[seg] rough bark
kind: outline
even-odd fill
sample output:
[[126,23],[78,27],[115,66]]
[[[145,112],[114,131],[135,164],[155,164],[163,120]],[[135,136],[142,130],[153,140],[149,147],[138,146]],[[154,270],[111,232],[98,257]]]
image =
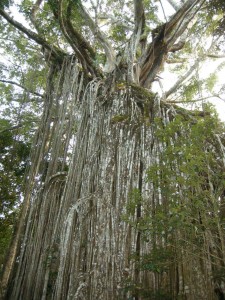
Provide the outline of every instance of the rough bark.
[[[76,62],[66,61],[57,83],[55,78],[50,81],[42,123],[34,146],[33,167],[27,179],[29,190],[27,202],[30,208],[26,218],[26,225],[24,229],[22,246],[19,256],[19,262],[8,290],[7,299],[126,299],[130,297],[137,299],[145,299],[139,294],[138,285],[152,293],[162,290],[176,300],[178,296],[187,300],[203,299],[217,299],[214,289],[217,284],[221,290],[220,282],[212,282],[213,264],[222,265],[221,248],[224,244],[222,233],[218,242],[215,232],[206,231],[203,235],[204,239],[203,248],[200,252],[195,246],[186,242],[191,238],[180,228],[176,233],[178,247],[173,249],[174,259],[167,272],[160,273],[151,271],[144,271],[139,268],[139,260],[143,255],[151,253],[154,246],[169,247],[159,235],[147,241],[143,239],[142,233],[138,228],[124,221],[124,216],[133,190],[137,189],[153,213],[157,206],[167,206],[169,200],[163,197],[160,189],[153,186],[151,182],[145,180],[149,167],[159,163],[160,155],[166,145],[158,141],[155,135],[156,126],[153,118],[160,118],[165,125],[172,121],[177,111],[171,106],[158,102],[157,97],[144,89],[130,83],[122,88],[116,83],[108,89],[105,82],[96,79],[85,85]],[[143,213],[143,208],[138,205],[132,221],[138,223]],[[128,282],[136,282],[132,290],[127,289]],[[184,201],[181,187],[177,189],[181,195],[180,201]],[[74,131],[75,123],[78,129]],[[211,261],[213,253],[215,260]],[[183,247],[179,244],[183,240]]]

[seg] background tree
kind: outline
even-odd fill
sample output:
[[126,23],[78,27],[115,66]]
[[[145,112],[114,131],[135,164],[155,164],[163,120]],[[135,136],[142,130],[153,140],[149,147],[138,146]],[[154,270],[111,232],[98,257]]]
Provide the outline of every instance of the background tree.
[[1,119],[1,130],[0,134],[1,140],[0,148],[1,166],[0,176],[1,186],[0,192],[1,206],[1,217],[0,221],[1,239],[0,243],[1,247],[0,261],[2,266],[4,261],[4,257],[7,252],[10,240],[14,230],[13,231],[16,217],[21,200],[20,198],[22,182],[26,164],[27,158],[29,154],[29,144],[19,140],[18,138],[13,135],[12,131],[17,129],[17,128],[10,126],[9,120]]
[[[25,177],[24,198],[16,234],[12,243],[2,278],[3,292],[8,299],[150,299],[214,299],[224,297],[224,145],[223,126],[209,107],[205,104],[201,110],[185,109],[178,106],[176,102],[196,103],[211,96],[221,97],[224,86],[214,87],[216,76],[212,74],[202,82],[200,78],[201,66],[205,60],[223,57],[224,38],[221,34],[224,23],[223,3],[219,1],[187,0],[180,5],[175,1],[167,1],[174,10],[173,16],[168,16],[163,1],[97,1],[39,0],[35,2],[24,0],[17,5],[26,22],[26,26],[15,20],[10,12],[13,3],[6,1],[1,3],[2,50],[12,57],[13,65],[2,64],[2,84],[3,102],[10,98],[8,114],[18,105],[23,112],[14,126],[21,126],[27,134],[38,125],[31,149],[29,170]],[[177,80],[168,91],[164,90],[162,79],[158,75],[169,63],[173,63],[171,70],[178,72]],[[159,19],[158,9],[163,13],[163,21]],[[41,109],[42,115],[39,122],[34,116],[38,116]],[[156,94],[154,87],[157,83],[160,90]],[[32,112],[31,118],[27,117],[28,111]],[[220,70],[224,65],[218,64]],[[24,126],[31,123],[31,127]]]

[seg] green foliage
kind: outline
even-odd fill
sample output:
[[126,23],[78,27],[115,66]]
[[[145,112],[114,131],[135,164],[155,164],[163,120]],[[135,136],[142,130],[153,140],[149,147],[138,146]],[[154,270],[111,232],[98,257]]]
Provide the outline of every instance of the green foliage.
[[1,275],[2,269],[2,268],[9,246],[11,240],[14,232],[14,228],[15,218],[16,218],[15,214],[11,214],[8,218],[0,218],[0,265],[1,263],[0,273]]
[[210,75],[206,80],[206,86],[210,92],[212,92],[215,85],[218,79],[216,74],[215,73],[211,73]]
[[216,29],[214,26],[214,32],[216,35],[220,35],[224,32],[225,18],[224,12],[225,10],[225,2],[222,0],[216,0],[212,1],[208,0],[207,3],[207,18],[210,23],[212,22],[213,17],[217,16],[215,15],[219,16],[216,21]]
[[51,10],[57,15],[58,13],[58,4],[57,0],[48,0],[48,4]]
[[111,37],[113,40],[120,41],[124,41],[126,38],[126,32],[123,25],[119,24],[114,26],[113,26],[111,30]]
[[1,0],[0,5],[0,9],[8,8],[10,4],[11,1],[9,0]]
[[189,83],[190,84],[186,84],[188,85],[182,87],[181,90],[182,88],[182,94],[184,99],[186,99],[186,101],[190,101],[190,100],[194,99],[194,97],[199,91],[202,83],[198,80],[196,79],[198,78],[192,78]]
[[[220,217],[220,204],[218,200],[222,195],[225,186],[224,173],[224,168],[218,156],[219,145],[215,135],[223,136],[224,130],[224,125],[219,122],[211,106],[205,109],[212,114],[203,117],[196,117],[195,122],[191,122],[185,117],[179,114],[176,115],[172,122],[165,125],[160,119],[155,119],[156,125],[156,131],[155,133],[158,144],[162,145],[157,162],[149,168],[147,180],[151,183],[152,188],[154,191],[154,201],[149,203],[149,199],[144,199],[138,190],[134,190],[130,195],[130,199],[126,208],[126,213],[123,219],[141,233],[141,238],[143,242],[151,243],[151,252],[140,256],[134,253],[133,259],[136,263],[137,268],[141,271],[150,272],[157,274],[162,274],[169,271],[179,260],[179,254],[181,248],[189,249],[193,255],[201,255],[201,251],[204,242],[206,229],[214,232],[215,228],[224,226],[224,219]],[[135,218],[135,214],[137,207],[141,207],[142,215],[137,221]],[[221,274],[221,267],[215,264],[214,269],[215,274]],[[142,287],[139,287],[139,291],[143,291]],[[133,287],[137,285],[134,281]]]
[[12,126],[8,120],[4,119],[0,119],[0,264],[2,265],[4,258],[7,253],[8,248],[11,240],[20,206],[21,201],[22,189],[22,184],[25,171],[28,161],[28,157],[30,150],[30,144],[26,142],[19,139],[19,136],[14,134],[12,130],[11,131]]
[[125,298],[131,300],[135,298],[141,297],[141,299],[161,300],[171,300],[173,299],[172,295],[168,292],[167,292],[160,288],[155,291],[150,290],[145,288],[143,284],[137,284],[133,283],[131,279],[129,279],[124,282],[124,286],[125,286],[122,291],[124,296],[128,294],[131,295],[129,298]]
[[152,28],[158,27],[156,26],[160,24],[160,22],[157,15],[158,13],[158,6],[152,1],[144,0],[143,3],[144,3],[146,18],[147,27]]
[[167,247],[167,248],[161,246],[156,246],[152,249],[151,253],[147,254],[142,257],[141,256],[140,266],[140,270],[144,270],[151,271],[157,273],[162,273],[168,271],[171,266],[172,263],[174,263],[176,256],[172,248]]
[[[207,181],[209,176],[208,171],[209,166],[211,166],[210,170],[216,169],[216,172],[211,170],[210,179],[213,184],[217,184],[217,177],[222,178],[223,174],[223,171],[221,167],[217,165],[216,150],[212,151],[212,142],[217,149],[215,137],[215,133],[218,132],[222,133],[223,127],[218,121],[216,117],[207,116],[203,119],[202,117],[194,124],[190,124],[189,120],[185,120],[183,116],[176,116],[173,122],[172,122],[164,128],[161,127],[156,133],[159,140],[166,145],[165,150],[160,155],[160,161],[159,165],[151,167],[149,171],[149,179],[156,187],[160,187],[163,198],[164,197],[172,196],[176,204],[179,200],[181,206],[185,204],[180,201],[184,202],[186,198],[190,203],[194,202],[193,208],[197,208],[197,210],[204,207],[211,197]],[[182,186],[183,199],[180,199],[180,195],[176,194],[178,191],[178,186]],[[192,204],[185,208],[188,209],[192,208]],[[160,171],[160,176],[158,176],[158,168]],[[219,183],[223,186],[223,181]]]
[[135,212],[137,208],[141,203],[142,201],[142,197],[139,189],[135,188],[136,189],[133,189],[131,193],[129,195],[129,201],[127,207],[127,211],[128,215],[134,215]]

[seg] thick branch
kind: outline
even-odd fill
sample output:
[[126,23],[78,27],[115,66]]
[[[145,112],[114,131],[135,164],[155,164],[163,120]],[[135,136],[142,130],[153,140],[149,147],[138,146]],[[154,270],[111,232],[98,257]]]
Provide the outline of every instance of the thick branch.
[[87,47],[87,43],[86,42],[78,32],[74,29],[70,20],[71,16],[71,8],[72,10],[71,1],[66,10],[66,14],[65,15],[65,10],[63,0],[60,0],[59,3],[58,17],[60,26],[63,33],[65,37],[73,49],[76,55],[80,61],[82,65],[85,74],[88,75],[89,71],[94,75],[94,71],[92,65],[92,63],[87,52],[86,51],[85,47]]
[[69,5],[68,5],[66,17],[64,20],[65,23],[66,21],[68,25],[70,30],[73,35],[73,37],[77,42],[81,48],[82,49],[87,50],[90,55],[94,60],[96,55],[96,54],[90,43],[76,30],[75,30],[74,26],[73,26],[71,21],[72,17],[71,12],[72,14],[72,3],[71,1]]
[[[189,0],[178,10],[169,22],[159,27],[156,37],[154,37],[153,41],[149,46],[144,54],[140,59],[141,74],[140,75],[140,82],[142,86],[149,87],[149,86],[159,71],[166,59],[167,54],[169,50],[173,50],[173,46],[177,39],[183,34],[186,29],[188,24],[197,12],[199,8],[205,0]],[[177,48],[182,47],[182,43],[178,46],[177,44],[174,50]],[[198,7],[193,11],[194,6],[198,4]]]
[[107,60],[105,68],[105,72],[110,72],[114,70],[116,66],[116,56],[112,46],[111,45],[107,39],[106,35],[102,32],[89,15],[84,8],[81,3],[78,3],[77,6],[79,10],[81,15],[86,21],[90,29],[95,36],[98,40],[102,46],[104,48]]
[[0,79],[0,82],[10,84],[15,85],[21,88],[27,92],[28,92],[35,95],[36,96],[43,98],[44,96],[41,94],[34,91],[29,90],[29,89],[22,85],[16,82],[10,80],[6,80]]
[[89,43],[74,27],[71,21],[72,17],[72,7],[74,3],[70,1],[68,5],[62,0],[59,0],[59,4],[57,8],[53,12],[58,21],[63,34],[67,41],[71,46],[75,54],[79,60],[82,65],[84,73],[88,77],[90,76],[90,72],[94,76],[101,76],[101,72],[97,68],[94,61],[95,59],[95,52]]
[[173,31],[176,24],[182,19],[184,19],[184,18],[193,7],[198,4],[198,5],[202,5],[203,2],[205,2],[205,0],[187,0],[183,5],[173,16],[171,20],[166,24],[166,33],[171,33],[171,31]]
[[[135,20],[135,26],[134,33],[136,40],[135,42],[136,48],[140,41],[141,47],[141,51],[144,52],[146,47],[147,40],[147,36],[145,33],[145,25],[146,27],[145,18],[145,14],[143,2],[142,0],[134,0],[134,13],[135,17],[134,22]],[[135,50],[136,52],[136,49]]]
[[140,30],[140,33],[141,35],[144,31],[145,25],[145,14],[144,10],[143,1],[141,0],[134,0],[134,6],[135,24],[135,34],[137,34]]
[[44,1],[42,0],[36,0],[36,1],[31,10],[30,19],[33,24],[37,30],[38,32],[39,30],[39,28],[37,27],[39,27],[36,21],[36,16],[38,11],[39,11],[41,3]]
[[36,15],[39,9],[41,4],[43,1],[44,0],[37,0],[33,6],[31,10],[32,19],[33,17],[35,20],[36,16]]
[[180,50],[184,47],[185,43],[185,41],[179,41],[179,42],[173,45],[169,50],[169,52],[175,52]]
[[42,37],[31,30],[25,27],[20,23],[15,20],[8,14],[4,11],[5,10],[0,9],[0,15],[4,18],[11,24],[20,31],[22,32],[38,44],[42,46],[46,49],[50,51],[55,60],[61,63],[63,59],[63,58],[66,54],[61,50],[53,45],[51,45],[43,38]]

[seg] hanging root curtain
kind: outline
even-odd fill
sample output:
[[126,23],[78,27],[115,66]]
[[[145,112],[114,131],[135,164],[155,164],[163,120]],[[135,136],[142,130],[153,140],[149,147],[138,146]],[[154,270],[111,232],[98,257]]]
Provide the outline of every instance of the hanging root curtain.
[[[60,73],[53,68],[50,70],[44,112],[33,146],[30,171],[26,179],[26,189],[24,205],[27,211],[21,237],[21,243],[8,291],[8,299],[63,299],[100,299],[104,300],[121,299],[217,299],[224,291],[224,202],[224,177],[225,157],[224,139],[216,129],[214,119],[207,113],[189,111],[159,101],[157,96],[138,86],[124,82],[116,82],[111,74],[107,80],[96,79],[87,83],[80,70],[79,63],[73,59],[66,59]],[[199,131],[200,138],[196,138]],[[209,132],[204,138],[205,132]]]

